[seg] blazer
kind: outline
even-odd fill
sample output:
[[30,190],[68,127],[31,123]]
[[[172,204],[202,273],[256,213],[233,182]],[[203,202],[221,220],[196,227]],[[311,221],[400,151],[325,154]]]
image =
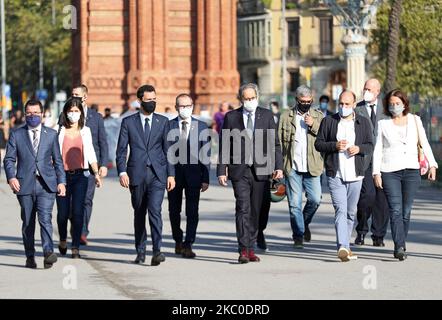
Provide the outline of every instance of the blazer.
[[[160,182],[167,184],[167,177],[171,176],[175,176],[175,168],[167,159],[168,150],[170,146],[170,142],[168,142],[167,137],[169,130],[169,121],[167,117],[155,113],[153,114],[149,141],[145,141],[144,134],[144,130],[140,118],[139,112],[123,119],[121,125],[116,153],[116,161],[118,174],[125,172],[129,175],[131,186],[137,186],[143,182],[146,174],[147,158],[148,155],[153,169]],[[127,159],[128,146],[130,149],[129,158]]]
[[[293,159],[296,129],[296,109],[290,109],[282,114],[278,130],[279,138],[281,142],[284,165],[284,171],[285,175],[289,175],[292,169],[294,159]],[[313,176],[318,176],[322,174],[323,168],[323,159],[321,153],[317,151],[314,145],[316,138],[323,116],[322,112],[314,109],[310,109],[310,114],[314,121],[312,127],[308,129],[307,136],[307,166],[309,173]]]
[[[321,123],[315,144],[316,149],[324,154],[326,173],[327,176],[331,177],[335,177],[339,167],[339,152],[336,148],[338,125],[341,118],[339,114],[334,114],[323,119]],[[360,148],[360,153],[354,156],[355,160],[356,176],[364,176],[367,169],[368,169],[367,164],[364,160],[364,156],[372,154],[373,150],[373,137],[370,122],[367,118],[356,114],[354,119],[355,123],[355,145]]]
[[[90,164],[98,162],[97,159],[93,144],[93,140],[90,128],[85,126],[80,130],[80,134],[82,138],[83,144],[83,152],[84,156],[83,163],[83,169],[88,169]],[[66,129],[65,127],[59,127],[59,134],[58,138],[60,147],[60,153],[63,154],[63,145]],[[89,176],[89,172],[87,170],[84,175]]]
[[180,132],[179,129],[179,124],[180,118],[177,117],[169,121],[169,138],[172,134],[174,141],[170,148],[170,155],[173,151],[178,162],[175,165],[175,176],[177,183],[182,183],[190,187],[199,188],[203,182],[209,184],[210,160],[210,153],[211,141],[207,125],[203,122],[192,117],[189,128],[189,133],[187,141],[187,154],[184,163],[181,163],[181,158],[179,153],[178,144]]
[[417,130],[419,133],[423,150],[429,162],[430,167],[438,167],[429,143],[426,136],[420,117],[409,113],[407,116],[407,124],[406,129],[407,135],[405,141],[401,141],[401,138],[397,135],[394,124],[392,119],[385,119],[380,121],[378,125],[377,142],[374,150],[373,161],[373,174],[379,174],[382,172],[392,172],[404,169],[419,169],[418,154],[417,148],[418,138]]
[[[245,127],[243,119],[243,107],[227,112],[224,119],[223,128],[220,135],[219,146],[219,163],[217,167],[217,175],[219,176],[227,174],[229,179],[236,181],[240,180],[243,176],[245,171],[248,166],[245,157],[246,138],[253,147],[253,166],[258,180],[263,181],[268,179],[274,170],[283,170],[283,164],[281,147],[277,132],[277,128],[271,111],[264,108],[258,107],[255,112],[255,123],[254,128],[255,132],[252,142],[247,134],[242,135],[241,139],[234,139],[232,130],[237,130],[244,133]],[[257,149],[264,157],[265,163],[261,163],[260,159],[257,159]],[[256,135],[256,129],[261,130],[263,134]],[[271,145],[267,144],[271,139]],[[223,147],[227,142],[228,146]],[[227,149],[223,153],[223,148]],[[240,149],[240,154],[236,151]],[[273,143],[274,149],[271,148]]]
[[66,184],[66,179],[56,131],[42,125],[38,151],[36,155],[33,149],[31,140],[28,133],[28,125],[11,130],[4,160],[4,168],[8,182],[11,178],[18,178],[21,187],[17,195],[28,195],[33,193],[36,181],[34,174],[37,170],[51,192],[56,194],[58,184]]

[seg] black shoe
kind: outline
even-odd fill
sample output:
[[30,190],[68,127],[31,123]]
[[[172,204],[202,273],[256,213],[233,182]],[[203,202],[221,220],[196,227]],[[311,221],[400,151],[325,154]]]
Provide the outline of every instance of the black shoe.
[[373,246],[378,247],[385,247],[385,243],[384,243],[382,238],[373,238]]
[[183,253],[184,247],[182,242],[176,242],[175,247],[175,254],[180,255],[184,254]]
[[25,267],[27,268],[36,269],[37,267],[37,265],[34,257],[28,257],[26,260],[26,262]]
[[134,262],[136,264],[140,264],[145,262],[145,252],[140,252],[142,253],[138,253],[136,258]]
[[359,232],[355,240],[355,245],[364,245],[365,243],[365,235],[360,233]]
[[57,260],[57,256],[54,252],[50,252],[45,254],[44,263],[44,268],[47,269],[51,268],[53,265]]
[[304,241],[306,242],[310,242],[311,240],[311,233],[309,228],[306,224],[304,234]]
[[258,234],[257,241],[257,247],[262,250],[264,250],[264,251],[268,249],[265,238],[263,232],[259,232]]
[[191,259],[196,257],[196,254],[193,252],[191,247],[185,247],[182,252],[182,257],[186,258],[190,258]]
[[163,253],[159,252],[155,254],[154,255],[151,260],[151,265],[154,266],[158,266],[160,263],[165,261],[165,257]]
[[67,244],[66,240],[61,240],[58,246],[59,251],[62,256],[66,255],[67,253]]
[[400,260],[398,261],[404,261],[407,257],[407,256],[403,247],[401,247],[394,253],[394,257],[398,259]]
[[72,256],[71,254],[72,259],[80,259],[81,257],[79,253],[79,249],[77,248],[72,248]]
[[303,243],[303,239],[301,238],[299,239],[294,239],[294,247],[297,249],[303,249],[304,247]]

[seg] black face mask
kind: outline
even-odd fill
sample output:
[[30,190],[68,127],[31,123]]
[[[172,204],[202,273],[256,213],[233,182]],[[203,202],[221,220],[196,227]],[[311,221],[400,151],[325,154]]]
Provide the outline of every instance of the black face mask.
[[154,112],[156,107],[156,102],[154,101],[143,102],[145,101],[141,102],[141,106],[145,112],[150,113]]
[[312,103],[311,102],[309,103],[302,103],[298,101],[297,100],[297,104],[298,110],[302,112],[303,113],[304,113],[308,112],[310,108]]

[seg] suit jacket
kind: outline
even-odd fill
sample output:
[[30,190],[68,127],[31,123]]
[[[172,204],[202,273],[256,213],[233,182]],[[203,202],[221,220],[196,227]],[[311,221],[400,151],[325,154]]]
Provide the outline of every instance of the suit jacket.
[[[374,127],[372,123],[372,122],[367,110],[365,101],[361,101],[357,104],[355,109],[355,113],[360,115],[368,119],[369,121],[370,126],[372,130],[373,138],[373,142],[374,146],[376,144],[376,140],[378,128],[378,124],[380,120],[387,119],[391,118],[390,117],[384,114],[382,99],[378,99],[377,103],[376,116],[376,122]],[[367,155],[364,160],[365,164],[366,168],[367,167],[371,166],[373,153]]]
[[169,121],[169,135],[173,135],[174,139],[174,143],[170,148],[171,152],[175,152],[175,157],[179,161],[175,166],[175,175],[177,184],[186,182],[186,186],[200,188],[202,183],[209,183],[210,161],[210,137],[207,125],[203,122],[192,117],[189,129],[189,135],[187,141],[187,153],[184,162],[180,161],[179,144],[178,144],[180,132],[179,127],[179,116]]
[[[139,112],[123,119],[121,125],[116,154],[116,160],[118,173],[126,172],[129,176],[131,185],[136,186],[142,183],[146,175],[147,157],[149,156],[150,161],[156,175],[161,182],[166,184],[168,176],[175,176],[175,168],[167,159],[167,155],[170,144],[167,140],[167,136],[169,131],[169,122],[168,118],[155,113],[153,114],[150,132],[150,137],[148,143],[144,137],[144,129],[141,122]],[[127,161],[127,152],[129,146],[130,147],[130,153]]]
[[[220,135],[219,148],[219,163],[217,167],[217,176],[228,175],[230,180],[237,181],[243,177],[245,171],[248,166],[246,159],[246,139],[248,139],[247,143],[253,145],[253,167],[258,180],[263,181],[268,179],[274,170],[283,170],[283,165],[281,147],[277,132],[277,128],[271,111],[264,108],[258,107],[255,112],[255,120],[253,140],[251,141],[249,137],[245,132],[245,127],[243,119],[243,107],[227,112],[224,119],[223,128]],[[237,133],[243,132],[241,139],[236,139],[231,135],[235,135],[233,130],[238,130]],[[262,159],[256,158],[260,153],[263,155],[265,162],[263,163]],[[262,130],[263,135],[257,133],[257,129]],[[228,146],[223,147],[227,142]],[[223,154],[228,151],[230,154]],[[237,150],[241,150],[239,154]],[[225,147],[225,152],[222,151]]]
[[38,151],[35,155],[32,144],[28,131],[28,126],[26,125],[11,131],[4,160],[4,164],[6,175],[8,181],[13,178],[18,178],[21,187],[17,195],[28,195],[33,193],[36,180],[34,174],[37,170],[51,192],[56,193],[58,184],[66,184],[66,179],[58,139],[57,132],[42,125]]
[[[86,118],[86,126],[90,129],[92,136],[92,140],[97,159],[98,167],[105,166],[110,162],[109,157],[109,150],[106,136],[106,132],[104,126],[104,121],[102,115],[95,110],[88,107]],[[61,114],[57,125],[61,126]]]

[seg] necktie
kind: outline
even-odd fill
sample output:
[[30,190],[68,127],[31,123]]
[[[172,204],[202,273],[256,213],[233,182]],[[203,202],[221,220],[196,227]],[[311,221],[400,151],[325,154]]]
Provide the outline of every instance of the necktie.
[[[150,135],[150,125],[149,123],[150,119],[146,117],[145,120],[144,132],[145,142],[146,146],[148,146]],[[147,158],[146,165],[148,166],[152,165],[151,164],[150,158],[148,153]]]
[[371,114],[370,118],[373,125],[374,128],[376,123],[376,118],[375,109],[374,111],[375,105],[373,104],[371,105],[370,106],[371,110]]
[[182,129],[180,139],[182,139],[184,141],[188,140],[187,139],[187,123],[186,121],[182,121]]
[[250,113],[248,113],[247,123],[247,127],[248,133],[250,138],[252,138],[253,134],[253,127],[252,114]]
[[33,140],[32,144],[33,146],[34,154],[37,155],[39,143],[38,135],[37,132],[38,134],[38,129],[34,129],[32,130],[33,134]]

